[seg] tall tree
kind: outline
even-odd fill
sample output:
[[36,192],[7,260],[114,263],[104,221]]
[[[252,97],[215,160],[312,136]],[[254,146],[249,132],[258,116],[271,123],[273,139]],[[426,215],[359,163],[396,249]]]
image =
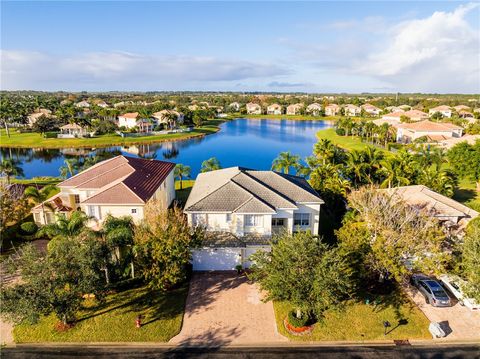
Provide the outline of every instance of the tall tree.
[[480,192],[480,140],[477,140],[475,144],[471,145],[465,141],[458,144],[449,150],[447,154],[449,162],[457,174],[461,177],[469,178],[476,182],[477,192]]
[[218,159],[214,157],[212,157],[207,160],[203,161],[201,165],[201,171],[202,173],[212,171],[218,170],[222,168]]
[[184,178],[189,178],[190,176],[191,170],[190,166],[186,166],[182,164],[176,164],[174,171],[174,177],[180,181],[180,189],[182,189],[183,181]]
[[272,169],[276,171],[286,173],[284,174],[289,174],[290,168],[294,168],[296,171],[300,166],[300,156],[291,154],[291,152],[287,151],[289,152],[281,152],[277,158],[272,162]]

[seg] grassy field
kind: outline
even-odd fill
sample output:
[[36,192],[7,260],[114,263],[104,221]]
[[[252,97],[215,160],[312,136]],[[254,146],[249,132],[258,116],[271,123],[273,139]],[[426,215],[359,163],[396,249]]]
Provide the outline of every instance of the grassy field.
[[453,198],[454,199],[470,207],[475,210],[480,212],[480,194],[476,190],[476,184],[472,180],[466,179],[461,179],[459,182],[458,187],[455,191]]
[[42,186],[51,185],[55,185],[61,182],[62,180],[61,178],[55,177],[33,177],[35,178],[27,179],[22,179],[14,178],[10,181],[13,183],[17,183],[27,185],[33,185],[31,186],[37,185]]
[[[369,146],[373,146],[368,143],[362,142],[360,138],[355,136],[341,136],[337,135],[334,128],[329,128],[322,130],[318,131],[316,135],[319,140],[324,139],[328,139],[334,144],[348,151],[353,150],[362,150]],[[381,147],[375,147],[380,150],[386,152],[391,152]]]
[[[17,343],[52,342],[166,342],[180,331],[182,325],[184,306],[189,286],[186,284],[180,288],[167,293],[149,290],[147,286],[123,291],[108,296],[105,304],[99,304],[93,299],[86,300],[85,309],[78,313],[78,321],[74,327],[66,331],[60,332],[55,329],[57,318],[53,315],[42,318],[40,322],[34,325],[22,324],[14,328],[14,338]],[[140,313],[143,317],[141,328],[135,328],[135,319]]]
[[[393,294],[382,302],[368,305],[364,303],[352,302],[348,303],[344,311],[327,311],[323,323],[316,323],[312,333],[302,336],[294,336],[288,333],[284,326],[284,320],[292,306],[287,302],[274,302],[275,315],[278,329],[281,334],[294,341],[348,341],[408,339],[431,339],[428,329],[429,321],[424,315],[413,303],[406,299],[401,303],[391,303],[390,299],[399,294]],[[383,321],[388,320],[392,326],[389,333],[384,337]]]
[[0,147],[35,148],[61,148],[70,147],[74,148],[91,147],[121,146],[128,145],[150,143],[155,143],[167,141],[182,140],[195,137],[203,136],[217,132],[219,129],[218,125],[221,121],[210,121],[205,125],[190,132],[138,137],[131,137],[123,138],[115,134],[109,134],[91,138],[60,139],[52,138],[43,138],[41,134],[37,133],[21,133],[10,130],[11,137],[7,137],[5,130],[0,130]]

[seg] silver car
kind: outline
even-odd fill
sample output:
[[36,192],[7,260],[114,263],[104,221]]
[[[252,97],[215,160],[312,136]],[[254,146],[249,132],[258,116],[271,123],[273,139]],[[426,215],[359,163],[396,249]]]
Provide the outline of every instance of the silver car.
[[413,277],[412,279],[414,284],[424,296],[427,303],[429,303],[433,306],[438,307],[451,307],[451,301],[448,295],[438,281],[431,279],[427,277],[419,276],[421,277]]

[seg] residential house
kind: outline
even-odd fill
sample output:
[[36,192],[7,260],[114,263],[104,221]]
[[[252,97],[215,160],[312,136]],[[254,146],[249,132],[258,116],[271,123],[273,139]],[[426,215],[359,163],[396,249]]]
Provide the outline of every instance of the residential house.
[[268,106],[267,107],[267,114],[274,115],[278,115],[282,114],[282,106],[278,104],[274,103],[276,104],[272,104]]
[[460,110],[459,112],[458,110],[458,115],[460,118],[469,119],[474,119],[474,114],[469,111],[464,110]]
[[152,117],[154,118],[157,124],[168,124],[172,123],[172,119],[170,118],[176,117],[175,121],[178,125],[179,124],[183,123],[184,119],[184,115],[175,110],[169,110],[166,109],[153,113]]
[[432,122],[428,120],[424,120],[416,123],[402,123],[396,126],[397,130],[397,142],[408,143],[425,136],[428,142],[436,142],[455,137],[461,137],[463,132],[463,128],[450,123],[444,123]]
[[440,221],[449,230],[451,234],[461,235],[469,221],[479,216],[478,212],[450,198],[440,194],[422,185],[413,185],[381,190],[393,197],[396,200],[400,200],[404,202],[408,205],[433,217]]
[[27,121],[28,119],[28,124],[30,127],[34,125],[40,117],[44,116],[47,117],[55,117],[53,116],[52,115],[52,111],[44,108],[39,108],[33,113],[29,115],[28,114]]
[[448,150],[449,149],[453,147],[457,144],[463,142],[467,142],[467,143],[472,145],[476,143],[476,141],[480,141],[480,135],[465,135],[461,137],[454,137],[439,141],[436,145],[443,148]]
[[344,106],[345,115],[348,116],[360,116],[361,112],[361,108],[352,104],[348,104]]
[[463,105],[457,105],[459,106],[454,106],[453,109],[458,112],[465,111],[470,111],[470,107]]
[[137,128],[138,132],[145,133],[152,132],[154,127],[154,123],[149,119],[140,118],[138,111],[131,113],[126,113],[118,116],[118,127],[124,127],[128,129]]
[[340,113],[341,108],[340,107],[339,105],[335,104],[330,104],[325,107],[325,115],[328,116],[335,116]]
[[88,225],[92,227],[99,227],[108,214],[116,217],[131,216],[136,224],[143,219],[145,205],[152,200],[156,200],[161,208],[168,208],[171,204],[175,197],[174,180],[174,170],[175,164],[168,162],[129,157],[121,155],[101,162],[58,184],[60,192],[43,203],[38,205],[32,209],[35,222],[40,225],[53,223],[58,215],[69,215],[72,211],[81,210],[93,218]]
[[304,104],[302,103],[298,103],[296,104],[292,104],[286,107],[286,114],[289,115],[296,115],[301,114],[301,110],[304,108]]
[[65,125],[60,127],[60,133],[56,136],[59,138],[76,138],[83,137],[89,134],[88,130],[84,127],[81,126],[77,124],[67,124]]
[[361,107],[365,112],[366,113],[372,116],[378,116],[381,112],[382,110],[379,108],[373,105],[367,103],[367,104],[362,105]]
[[404,116],[408,118],[412,122],[416,122],[424,120],[426,120],[429,118],[428,114],[418,110],[410,110],[408,111],[398,111],[391,113],[383,115],[382,118],[383,120],[392,121],[396,121],[401,122],[401,117]]
[[262,109],[260,105],[256,103],[247,103],[246,106],[247,114],[253,114],[258,115],[262,113]]
[[75,104],[76,107],[81,108],[89,108],[90,106],[89,102],[88,102],[85,100],[78,102]]
[[260,171],[237,167],[223,169],[199,174],[186,203],[184,211],[191,226],[204,226],[209,234],[209,239],[204,244],[204,248],[193,251],[193,270],[233,270],[237,264],[249,267],[248,256],[259,249],[268,249],[268,239],[275,233],[308,230],[318,235],[319,226],[320,206],[324,203],[304,178],[270,171]]
[[101,100],[102,101],[99,101],[95,104],[100,107],[105,108],[109,107],[109,106],[105,101]]
[[316,103],[312,103],[306,107],[306,113],[310,114],[314,116],[318,116],[321,113],[322,107],[320,104]]
[[232,102],[234,103],[230,103],[228,106],[229,109],[234,111],[237,112],[239,111],[241,106],[240,103],[236,102]]
[[452,115],[452,110],[449,106],[441,105],[443,106],[438,106],[433,108],[429,110],[429,115],[431,116],[438,112],[444,117],[450,118]]

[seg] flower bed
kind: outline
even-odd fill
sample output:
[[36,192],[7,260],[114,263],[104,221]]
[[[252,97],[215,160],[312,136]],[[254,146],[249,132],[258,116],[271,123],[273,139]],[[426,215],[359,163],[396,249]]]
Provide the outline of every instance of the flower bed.
[[301,327],[295,327],[291,325],[288,321],[288,317],[285,317],[284,322],[285,329],[291,334],[296,336],[300,336],[304,335],[309,334],[313,331],[314,327],[314,325],[310,325]]

